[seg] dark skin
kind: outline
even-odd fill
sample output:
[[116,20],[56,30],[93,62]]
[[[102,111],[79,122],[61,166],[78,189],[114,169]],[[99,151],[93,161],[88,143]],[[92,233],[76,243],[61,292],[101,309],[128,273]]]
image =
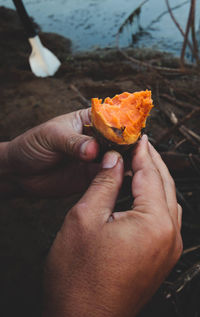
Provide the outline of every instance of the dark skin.
[[[130,317],[135,316],[141,308],[151,297],[166,277],[181,255],[182,247],[182,241],[180,233],[182,209],[177,202],[174,182],[166,166],[160,156],[148,141],[147,137],[143,136],[134,151],[132,158],[132,171],[134,175],[132,180],[133,208],[124,212],[113,213],[113,209],[124,175],[124,162],[119,153],[112,151],[105,154],[101,166],[93,163],[98,153],[98,145],[95,140],[82,134],[83,125],[90,122],[89,110],[84,110],[56,118],[27,132],[12,141],[0,144],[1,191],[4,195],[11,196],[26,193],[30,195],[50,197],[55,196],[64,196],[84,190],[85,193],[77,204],[69,211],[49,253],[46,264],[44,287],[44,317],[77,317],[99,317],[103,316],[116,317]],[[83,147],[84,140],[89,142]]]

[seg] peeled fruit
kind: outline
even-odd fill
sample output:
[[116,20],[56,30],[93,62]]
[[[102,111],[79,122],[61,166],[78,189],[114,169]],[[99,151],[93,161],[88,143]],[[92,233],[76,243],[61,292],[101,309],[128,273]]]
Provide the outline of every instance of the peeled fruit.
[[107,97],[102,104],[102,99],[92,98],[92,126],[98,139],[99,136],[108,141],[108,143],[122,146],[126,145],[127,146],[134,144],[137,141],[141,134],[141,130],[146,126],[146,121],[149,114],[153,106],[151,96],[151,91],[147,90],[143,91],[131,93],[125,92],[116,96],[112,98]]

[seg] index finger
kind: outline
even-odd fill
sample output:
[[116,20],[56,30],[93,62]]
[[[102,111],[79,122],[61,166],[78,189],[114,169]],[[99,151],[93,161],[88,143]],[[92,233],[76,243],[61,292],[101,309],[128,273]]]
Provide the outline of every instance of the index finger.
[[162,180],[166,196],[166,200],[168,205],[169,212],[176,225],[178,225],[178,207],[176,195],[176,190],[174,181],[167,167],[159,154],[151,144],[149,142],[149,150],[153,161],[160,173]]
[[152,212],[161,214],[168,212],[168,208],[166,202],[166,198],[162,180],[160,174],[153,161],[149,152],[148,139],[144,134],[135,151],[132,162],[132,167],[134,174],[132,184],[132,191],[134,199],[133,207],[139,211],[144,212]]

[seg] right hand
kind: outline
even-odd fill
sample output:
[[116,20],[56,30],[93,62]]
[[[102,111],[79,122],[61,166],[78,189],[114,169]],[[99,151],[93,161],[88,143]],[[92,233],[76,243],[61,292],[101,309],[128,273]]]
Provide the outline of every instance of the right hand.
[[134,200],[133,209],[125,212],[112,213],[116,198],[123,179],[123,160],[117,152],[108,152],[104,158],[102,168],[83,197],[71,210],[67,215],[63,225],[55,240],[48,257],[47,262],[45,280],[45,309],[44,316],[53,317],[74,317],[78,316],[87,317],[98,317],[102,316],[121,317],[135,316],[141,308],[151,297],[161,284],[177,261],[182,251],[182,241],[180,233],[182,208],[177,204],[174,182],[160,156],[148,142],[147,137],[143,136],[136,149],[133,157],[132,166],[134,174],[132,185]]

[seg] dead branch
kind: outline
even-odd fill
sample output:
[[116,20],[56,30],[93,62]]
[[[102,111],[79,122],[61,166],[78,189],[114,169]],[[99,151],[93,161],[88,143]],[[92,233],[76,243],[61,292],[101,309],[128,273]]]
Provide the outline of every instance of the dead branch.
[[[172,175],[176,177],[184,175],[184,177],[190,176],[196,176],[197,174],[197,172],[191,161],[190,156],[190,155],[178,153],[176,152],[161,152],[160,154],[163,160],[168,167]],[[198,156],[194,154],[190,154],[192,155],[193,162],[194,160],[195,162],[198,160]]]
[[166,298],[170,298],[172,296],[176,296],[176,294],[181,292],[190,282],[200,274],[200,262],[198,262],[191,267],[185,272],[173,283],[166,282],[165,284],[168,289],[166,296]]
[[[169,12],[168,8],[167,10],[163,12],[152,21],[147,27],[147,29],[151,28],[153,24],[157,23],[163,16],[169,13]],[[170,6],[171,12],[177,9],[178,9],[184,5],[188,3],[188,0],[184,1],[184,2],[173,7],[171,8]]]
[[119,28],[117,33],[116,36],[116,43],[118,48],[119,46],[119,36],[121,32],[122,34],[122,32],[124,28],[129,22],[131,25],[135,17],[138,17],[140,15],[141,9],[144,4],[150,0],[144,0],[132,13],[128,16]]
[[[187,138],[188,140],[188,136],[191,136],[195,139],[200,143],[200,136],[193,131],[183,125],[181,125],[179,129],[179,131],[186,133],[184,134]],[[176,124],[175,125],[179,122],[178,119],[174,113],[172,111],[170,118],[172,123]],[[197,142],[193,140],[192,140],[193,142],[192,143],[196,146],[198,146]],[[191,140],[191,138],[189,137],[190,142]]]
[[[184,38],[185,38],[185,34],[183,30],[178,22],[175,17],[169,4],[169,1],[167,0],[165,0],[168,10],[169,13],[173,21],[182,35],[183,37]],[[193,49],[194,51],[192,44],[191,45],[190,41],[188,41],[188,45],[190,48],[192,53],[193,53]]]
[[[165,115],[167,115],[170,120],[174,125],[174,126],[170,128],[157,140],[155,145],[159,145],[161,142],[165,140],[169,137],[180,127],[181,132],[183,131],[182,127],[185,122],[189,120],[195,115],[196,115],[200,112],[200,108],[196,108],[189,113],[183,118],[181,120],[177,120],[177,122],[175,122],[170,114],[165,111],[164,110]],[[188,135],[186,136],[187,133],[184,130],[184,136],[188,138]],[[162,107],[161,110],[163,110]],[[190,138],[189,139],[191,142]]]
[[118,47],[119,52],[128,60],[132,62],[134,64],[138,65],[138,66],[153,70],[157,71],[166,72],[170,73],[181,74],[185,72],[185,70],[179,68],[179,69],[164,67],[154,66],[150,64],[139,60],[129,56],[124,50],[122,50]]
[[199,157],[194,157],[190,152],[189,156],[190,162],[197,174],[198,175],[200,176],[200,161]]
[[197,0],[191,0],[191,3],[189,15],[187,23],[186,30],[184,38],[184,40],[182,48],[181,55],[180,59],[181,67],[184,68],[184,60],[186,47],[188,42],[188,38],[189,32],[192,22],[194,14],[195,7],[196,1]]
[[184,126],[185,131],[190,135],[198,142],[200,143],[200,136],[196,133],[190,129]]
[[188,103],[184,102],[181,101],[176,99],[176,98],[171,96],[167,94],[160,94],[160,98],[161,97],[165,99],[171,103],[181,107],[181,108],[185,108],[185,109],[189,108],[190,109],[194,109],[198,107],[198,105],[196,106],[193,105]]
[[82,102],[82,103],[85,107],[86,108],[90,107],[90,102],[86,99],[75,85],[71,84],[70,86],[70,90],[71,88],[78,96]]
[[[200,64],[199,55],[198,45],[196,37],[195,26],[195,6],[194,8],[192,17],[191,26],[191,33],[192,35],[193,49],[194,47],[193,52],[194,57],[196,60],[198,66]],[[194,3],[194,7],[196,4],[197,3]]]
[[182,256],[183,256],[198,249],[200,248],[200,245],[196,245],[198,246],[195,246],[188,248],[183,251]]
[[185,138],[183,139],[176,144],[172,149],[174,151],[175,151],[183,144],[188,140]]
[[190,134],[188,134],[187,128],[183,125],[179,127],[179,130],[181,133],[188,141],[189,142],[196,148],[199,149],[199,145],[197,141],[196,143],[196,139],[195,141],[194,138],[191,137]]
[[178,191],[180,190],[176,187],[176,193],[178,202],[181,204],[184,209],[185,211],[185,209],[192,215],[196,214],[195,213],[195,211],[194,210],[186,200],[181,192],[182,191]]

